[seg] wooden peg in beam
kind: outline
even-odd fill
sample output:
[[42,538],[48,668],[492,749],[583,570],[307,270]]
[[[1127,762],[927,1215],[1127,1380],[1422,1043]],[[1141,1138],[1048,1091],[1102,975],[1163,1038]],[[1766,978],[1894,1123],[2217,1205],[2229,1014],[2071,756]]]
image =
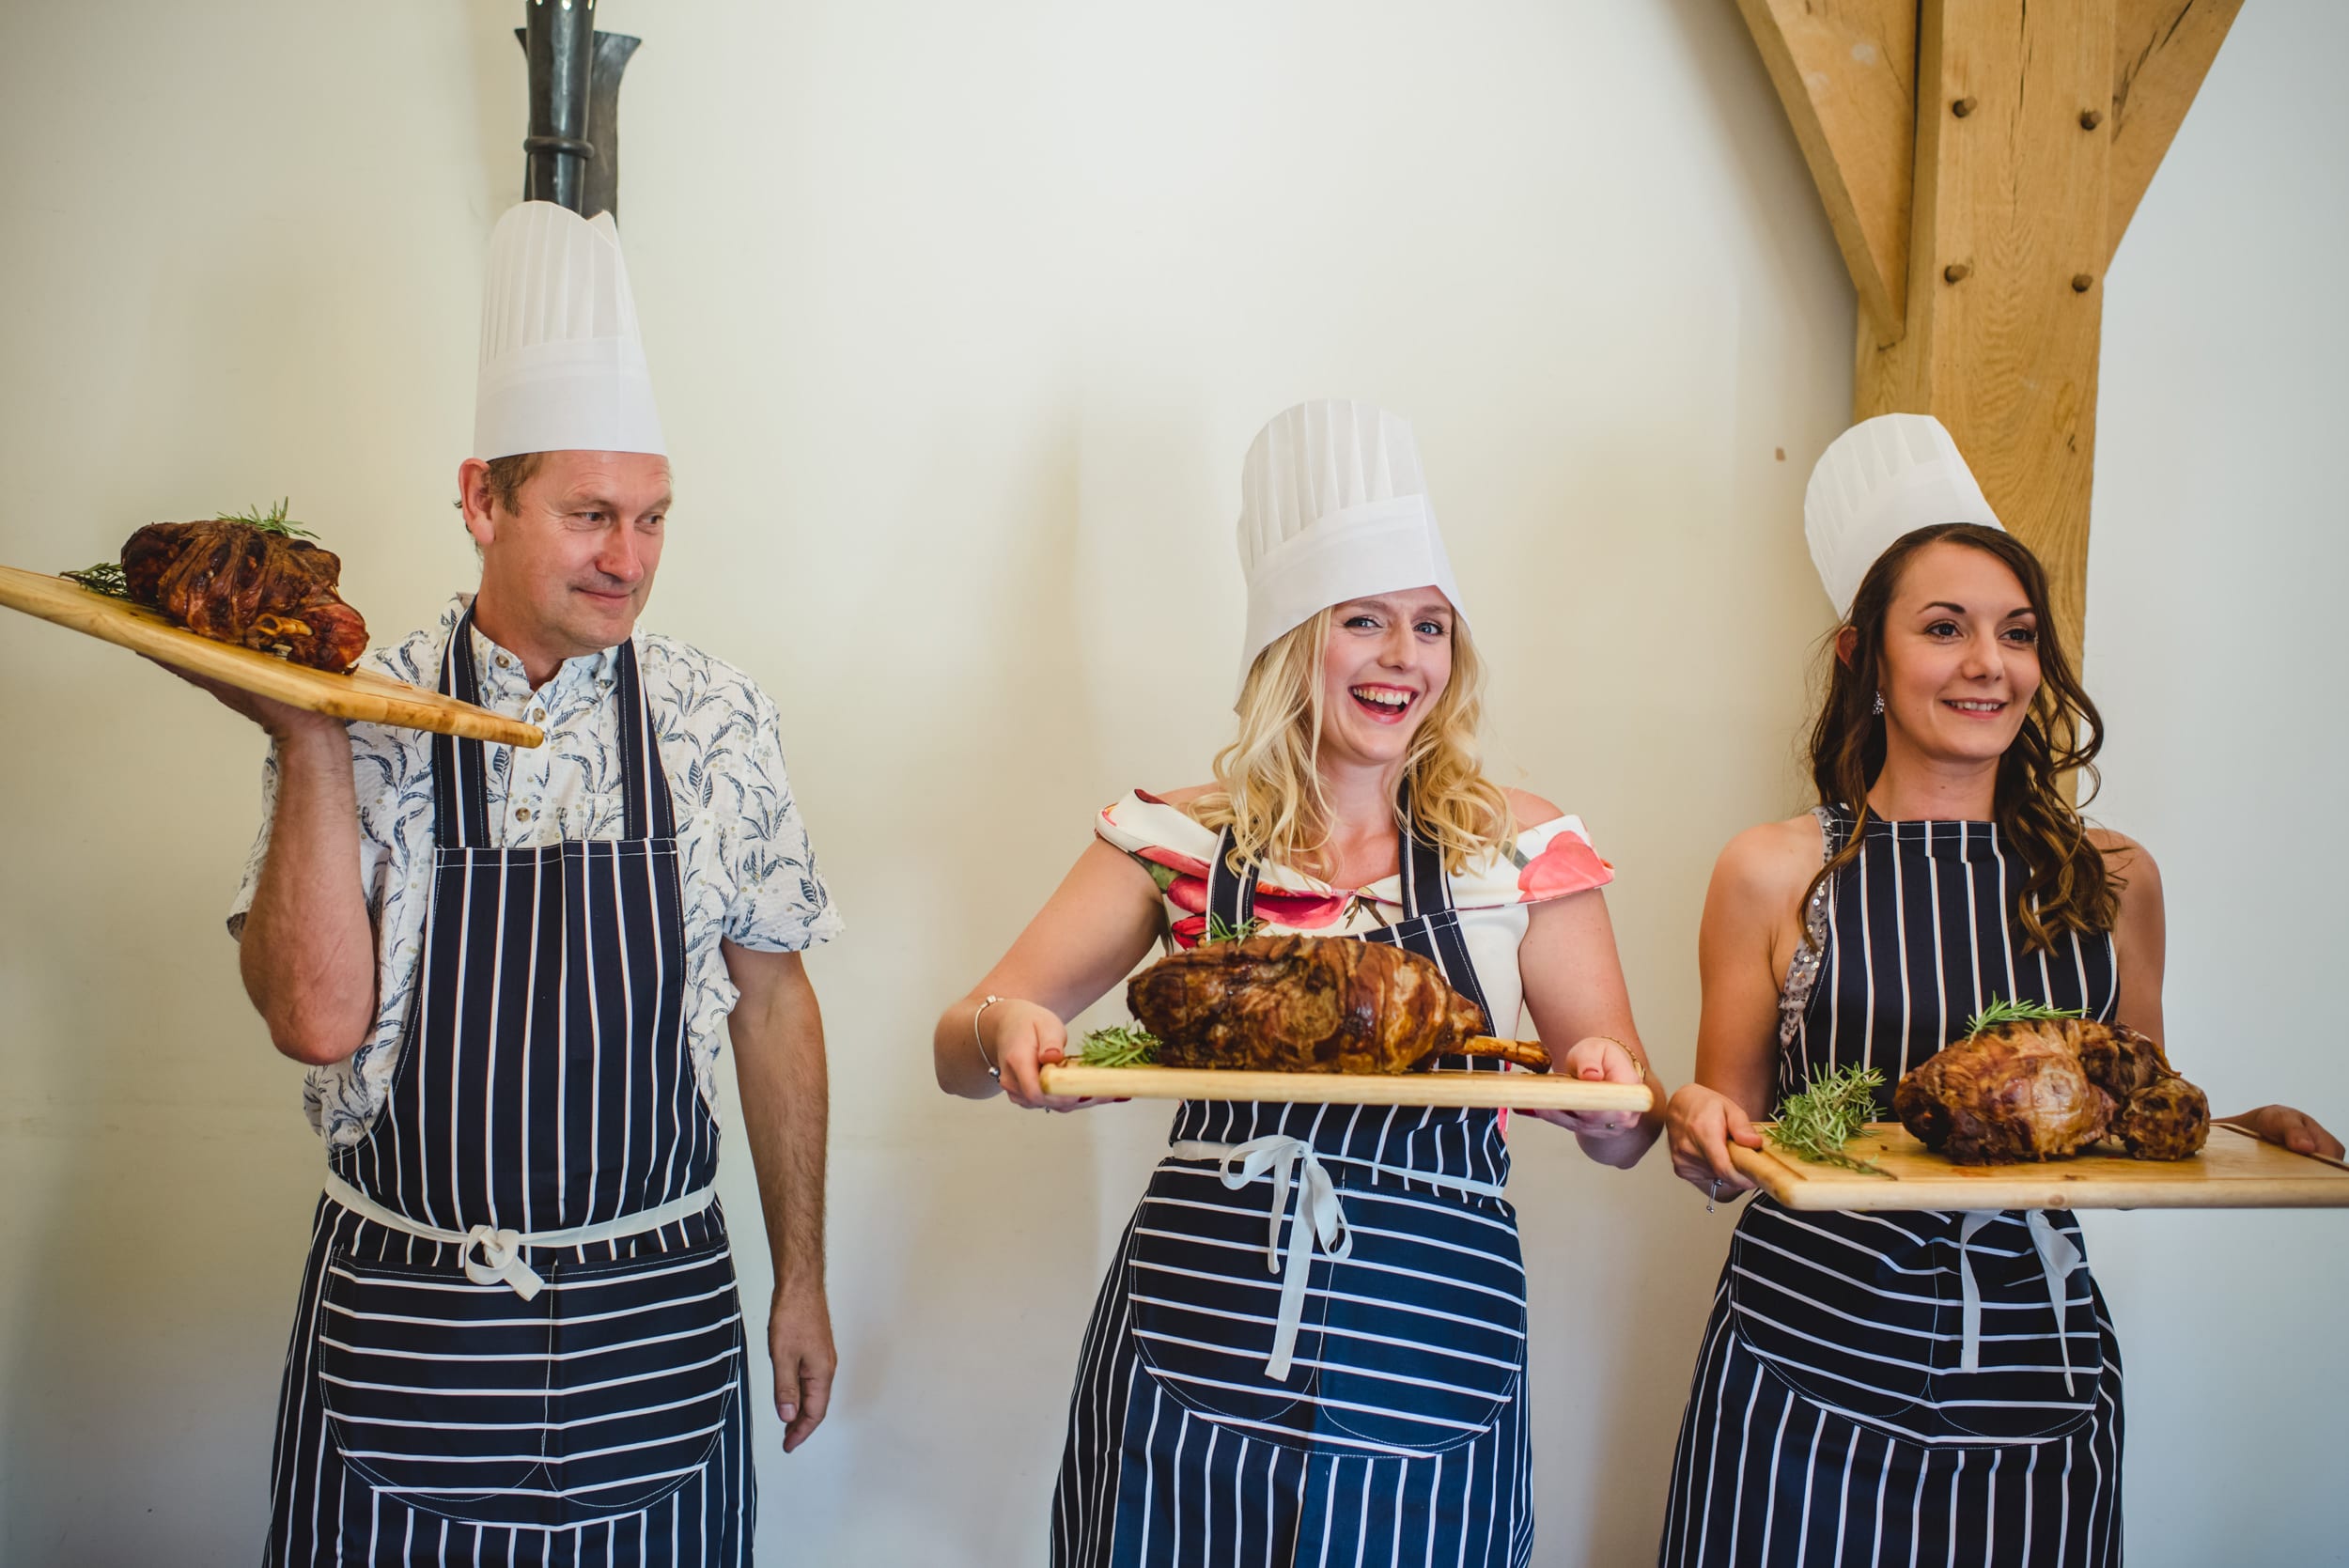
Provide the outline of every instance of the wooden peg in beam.
[[2062,629],[2077,650],[2083,623],[2102,292],[2097,284],[2243,0],[2068,0],[2061,6],[2018,7],[2014,0],[1738,0],[1741,12],[1791,120],[1858,293],[1854,418],[1890,411],[1933,412],[1950,427],[2004,523],[2046,561]]
[[[2077,278],[2100,274],[2108,206],[2109,138],[2080,133],[2080,104],[2094,102],[2109,74],[2114,0],[2086,0],[2018,12],[2009,0],[1925,0],[1921,12],[1919,90],[1926,101],[1978,101],[1971,116],[1926,115],[1917,129],[1908,330],[1897,343],[1883,347],[1861,336],[1855,379],[1856,413],[1931,411],[1949,427],[2003,524],[2035,550],[2050,570],[2058,620],[2075,649],[2082,625],[2101,296],[2076,288]],[[1926,273],[1936,257],[1966,257],[1965,272]]]

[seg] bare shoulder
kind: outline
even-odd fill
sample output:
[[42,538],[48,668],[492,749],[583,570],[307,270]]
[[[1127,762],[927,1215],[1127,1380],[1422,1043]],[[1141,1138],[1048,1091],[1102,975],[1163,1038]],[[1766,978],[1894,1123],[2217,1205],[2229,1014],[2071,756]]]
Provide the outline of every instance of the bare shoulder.
[[2090,842],[2111,861],[2115,871],[2125,871],[2131,864],[2150,870],[2155,869],[2153,858],[2143,845],[2118,831],[2092,826],[2086,831]]
[[1517,828],[1529,828],[1551,821],[1566,814],[1559,807],[1546,799],[1530,791],[1515,788],[1508,788],[1503,791]]
[[1823,864],[1824,843],[1818,818],[1807,813],[1782,821],[1761,824],[1741,831],[1727,844],[1717,860],[1713,880],[1716,891],[1766,908],[1789,908],[1799,899]]
[[2159,908],[2163,898],[2159,866],[2144,845],[2113,830],[2092,827],[2088,830],[2088,838],[2105,856],[2107,876],[2118,886],[2123,921],[2143,912]]

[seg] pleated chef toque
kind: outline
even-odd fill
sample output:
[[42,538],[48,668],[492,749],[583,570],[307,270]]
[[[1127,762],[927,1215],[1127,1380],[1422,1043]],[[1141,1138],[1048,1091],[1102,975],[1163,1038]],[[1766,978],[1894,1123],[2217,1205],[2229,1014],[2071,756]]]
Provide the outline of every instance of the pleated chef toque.
[[553,449],[666,454],[642,344],[637,317],[614,224],[607,212],[590,221],[555,203],[531,200],[505,212],[490,238],[483,309],[474,456],[484,459]]
[[1975,523],[2004,531],[1950,434],[1936,417],[1924,414],[1889,413],[1855,425],[1831,442],[1815,465],[1804,497],[1806,535],[1815,567],[1840,615],[1848,615],[1859,586],[1870,567],[1898,538],[1919,528],[1952,522]]
[[1412,431],[1406,421],[1364,401],[1321,400],[1302,403],[1273,417],[1258,434],[1244,458],[1237,542],[1248,588],[1248,618],[1239,683],[1267,645],[1323,610],[1350,599],[1432,584],[1442,592],[1464,621],[1466,616],[1428,496]]

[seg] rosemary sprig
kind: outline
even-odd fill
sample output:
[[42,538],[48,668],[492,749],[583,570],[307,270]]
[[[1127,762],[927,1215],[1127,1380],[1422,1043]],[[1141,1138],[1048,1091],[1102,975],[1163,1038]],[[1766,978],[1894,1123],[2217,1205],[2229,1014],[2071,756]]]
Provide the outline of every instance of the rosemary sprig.
[[1096,1030],[1087,1034],[1077,1060],[1083,1065],[1097,1067],[1124,1067],[1148,1063],[1154,1061],[1160,1043],[1157,1036],[1139,1025],[1125,1025]]
[[1866,1126],[1875,1109],[1875,1094],[1886,1081],[1880,1070],[1855,1064],[1809,1077],[1805,1091],[1787,1098],[1779,1109],[1777,1121],[1767,1130],[1771,1141],[1804,1158],[1877,1175],[1887,1174],[1878,1167],[1842,1153],[1844,1143]]
[[2034,1002],[2001,1000],[1994,994],[1988,1005],[1968,1021],[1964,1038],[1969,1038],[1985,1031],[2011,1022],[2085,1017],[2085,1010],[2057,1008]]
[[261,512],[257,505],[250,506],[242,513],[217,513],[216,520],[246,523],[263,532],[293,538],[315,539],[317,535],[297,521],[288,520],[289,497],[284,497],[267,513]]
[[118,562],[104,561],[84,569],[64,571],[58,575],[88,590],[110,597],[126,599],[130,597],[123,570]]
[[1207,913],[1206,933],[1198,945],[1203,946],[1250,939],[1268,924],[1261,918],[1252,918],[1235,927],[1213,912]]

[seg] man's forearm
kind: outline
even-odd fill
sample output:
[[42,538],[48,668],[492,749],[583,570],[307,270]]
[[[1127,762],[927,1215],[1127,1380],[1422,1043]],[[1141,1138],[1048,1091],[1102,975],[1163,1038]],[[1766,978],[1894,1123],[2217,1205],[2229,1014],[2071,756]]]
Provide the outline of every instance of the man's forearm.
[[828,1109],[828,1083],[821,1016],[814,991],[796,963],[770,984],[746,986],[743,1001],[730,1019],[745,1132],[751,1147],[778,1290],[820,1292],[823,1286],[825,1172]]
[[359,873],[359,827],[348,734],[340,723],[323,722],[296,727],[277,739],[278,788],[267,855],[241,939],[240,969],[249,995],[280,1051],[298,1060],[323,1063],[347,1058],[363,1044],[373,1022],[378,980],[373,933]]

